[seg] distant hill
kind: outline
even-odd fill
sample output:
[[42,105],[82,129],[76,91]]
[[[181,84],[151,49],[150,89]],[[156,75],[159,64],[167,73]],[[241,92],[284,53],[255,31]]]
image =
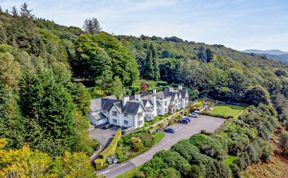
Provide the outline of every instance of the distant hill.
[[288,62],[288,52],[284,52],[280,50],[246,50],[242,52],[253,54],[254,54],[267,57],[268,58],[269,58],[280,61]]

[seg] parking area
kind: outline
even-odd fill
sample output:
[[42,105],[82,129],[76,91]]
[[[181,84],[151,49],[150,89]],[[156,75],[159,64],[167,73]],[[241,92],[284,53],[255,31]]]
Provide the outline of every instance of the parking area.
[[176,133],[165,133],[166,137],[162,139],[160,143],[154,146],[149,150],[138,156],[122,163],[109,166],[108,168],[97,172],[98,175],[102,175],[107,177],[108,178],[116,177],[118,175],[130,170],[143,164],[153,158],[154,155],[158,152],[164,149],[169,149],[180,140],[186,139],[190,137],[195,134],[199,133],[201,130],[205,130],[208,132],[213,132],[217,129],[223,124],[225,120],[220,118],[207,116],[203,115],[199,115],[199,117],[198,118],[194,118],[188,117],[192,120],[187,125],[185,124],[179,124],[177,123],[168,127],[174,129]]
[[89,134],[92,139],[96,139],[100,144],[102,147],[103,149],[107,143],[110,139],[112,139],[114,133],[116,132],[115,129],[112,128],[106,129],[99,128],[89,129]]

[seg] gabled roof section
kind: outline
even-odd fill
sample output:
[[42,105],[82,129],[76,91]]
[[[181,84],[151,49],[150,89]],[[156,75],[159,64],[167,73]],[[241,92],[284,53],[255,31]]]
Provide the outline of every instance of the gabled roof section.
[[143,101],[142,99],[144,107],[146,107],[149,102],[153,107],[153,105],[152,101],[147,99],[143,99]]
[[118,112],[122,113],[123,107],[122,102],[120,101],[116,102],[115,101],[114,105],[118,111]]
[[109,111],[111,107],[112,107],[115,102],[117,102],[117,100],[116,99],[102,98],[101,102],[102,110],[104,110]]
[[144,108],[142,109],[145,110],[144,106],[139,102],[133,101],[128,101],[123,109],[123,113],[127,114],[131,114],[135,115],[138,111],[140,107]]
[[182,98],[184,98],[188,92],[186,91],[188,90],[180,90],[180,92],[182,96]]

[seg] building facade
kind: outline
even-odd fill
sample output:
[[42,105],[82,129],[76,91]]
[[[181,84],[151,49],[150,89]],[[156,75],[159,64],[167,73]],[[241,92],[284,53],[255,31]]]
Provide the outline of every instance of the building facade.
[[185,90],[180,86],[176,89],[170,87],[161,92],[157,92],[154,89],[152,94],[145,94],[141,95],[139,94],[132,96],[123,96],[122,100],[118,100],[114,97],[109,97],[99,98],[92,101],[90,106],[89,119],[92,124],[98,126],[107,123],[117,126],[125,128],[138,128],[143,126],[146,121],[150,121],[154,119],[158,115],[164,115],[169,113],[173,113],[180,109],[187,107],[189,102],[189,96],[187,90]]

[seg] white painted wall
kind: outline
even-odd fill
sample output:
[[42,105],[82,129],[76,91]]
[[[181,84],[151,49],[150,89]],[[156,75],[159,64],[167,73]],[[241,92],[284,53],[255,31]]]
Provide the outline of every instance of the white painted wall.
[[158,100],[158,101],[160,105],[157,110],[158,115],[164,115],[168,113],[169,111],[168,106],[169,108],[171,97],[167,97],[169,98],[159,99]]

